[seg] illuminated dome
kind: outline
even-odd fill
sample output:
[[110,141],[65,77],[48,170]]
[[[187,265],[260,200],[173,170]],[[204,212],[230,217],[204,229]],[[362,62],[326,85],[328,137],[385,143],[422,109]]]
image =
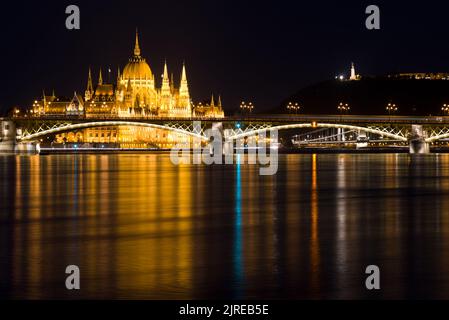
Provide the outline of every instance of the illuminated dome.
[[128,79],[151,79],[153,76],[150,68],[145,59],[141,57],[138,37],[138,33],[136,31],[136,39],[134,51],[134,56],[130,59],[128,64],[125,67],[123,71],[123,78],[127,80]]
[[146,62],[145,59],[138,57],[133,57],[125,67],[123,71],[123,75],[124,79],[150,79],[152,78],[152,74],[151,70],[149,66]]

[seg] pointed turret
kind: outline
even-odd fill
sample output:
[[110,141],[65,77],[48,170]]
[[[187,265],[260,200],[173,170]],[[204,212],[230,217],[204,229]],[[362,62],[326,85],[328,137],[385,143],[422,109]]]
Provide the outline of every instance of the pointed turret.
[[102,85],[103,83],[102,71],[100,67],[99,76],[98,85]]
[[134,56],[136,57],[140,57],[141,52],[139,44],[139,40],[138,31],[136,27],[135,45],[134,52]]
[[186,72],[185,63],[183,63],[182,71],[181,80],[181,84],[184,80],[187,84],[187,79]]
[[87,87],[86,89],[84,98],[86,102],[87,101],[91,100],[92,97],[94,92],[93,88],[92,79],[91,69],[89,66],[88,75]]
[[162,95],[170,95],[170,83],[168,73],[168,69],[166,61],[164,63],[164,70],[162,78],[162,88],[161,86]]
[[88,75],[87,87],[86,91],[93,92],[93,88],[92,79],[91,70],[89,66]]
[[178,106],[184,108],[186,108],[187,113],[191,113],[191,108],[190,97],[186,72],[185,64],[183,63],[181,78],[179,90],[179,99]]
[[186,73],[185,63],[183,63],[181,78],[180,87],[179,92],[181,97],[189,97],[188,83]]
[[214,107],[214,96],[212,93],[210,105],[212,107]]
[[163,112],[165,116],[169,110],[171,106],[171,91],[169,78],[168,71],[167,63],[165,60],[164,65],[164,69],[162,77],[161,96],[161,112]]
[[218,97],[218,107],[221,108],[222,107],[221,96],[220,94]]
[[163,77],[164,81],[166,78],[167,80],[169,79],[168,74],[168,69],[166,60],[165,59],[164,66],[164,70]]
[[170,86],[171,92],[174,92],[174,77],[173,73],[171,73],[170,82]]
[[121,74],[120,67],[118,67],[117,74],[117,86],[119,86],[121,78]]

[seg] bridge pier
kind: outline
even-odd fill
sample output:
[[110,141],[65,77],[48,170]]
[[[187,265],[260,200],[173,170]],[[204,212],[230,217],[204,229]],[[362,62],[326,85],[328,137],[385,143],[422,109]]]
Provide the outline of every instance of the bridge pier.
[[40,153],[40,147],[39,142],[34,141],[22,142],[17,142],[17,131],[18,131],[14,122],[9,120],[0,120],[0,153],[12,153],[17,152],[36,153]]
[[410,154],[426,154],[430,153],[430,150],[429,143],[428,143],[423,140],[410,140]]
[[234,152],[234,144],[233,140],[229,140],[229,137],[231,137],[233,133],[233,130],[231,129],[225,129],[223,133],[223,154],[226,155],[232,155]]
[[17,143],[15,148],[15,152],[22,153],[40,153],[40,143],[36,141],[30,141],[28,142],[19,142]]
[[360,149],[367,148],[368,146],[368,140],[367,135],[365,131],[359,130],[358,133],[357,138],[356,149]]
[[409,149],[410,154],[426,154],[430,153],[430,148],[429,143],[425,141],[426,135],[422,125],[412,125],[411,136],[409,140]]
[[5,153],[14,152],[16,147],[17,142],[16,141],[16,127],[14,122],[0,119],[0,153]]
[[344,141],[342,142],[346,141],[345,135],[345,131],[344,128],[339,128],[337,129],[338,135],[338,141]]

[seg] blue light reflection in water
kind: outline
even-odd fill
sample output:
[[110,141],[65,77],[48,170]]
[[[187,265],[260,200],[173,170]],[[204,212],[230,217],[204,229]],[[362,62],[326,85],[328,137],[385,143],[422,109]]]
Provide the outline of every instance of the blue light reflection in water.
[[240,155],[236,155],[236,166],[235,173],[236,171],[235,188],[235,208],[234,231],[233,258],[234,270],[234,281],[235,287],[234,298],[238,299],[242,297],[243,280],[244,276],[243,274],[242,247],[242,199],[241,176],[241,162]]

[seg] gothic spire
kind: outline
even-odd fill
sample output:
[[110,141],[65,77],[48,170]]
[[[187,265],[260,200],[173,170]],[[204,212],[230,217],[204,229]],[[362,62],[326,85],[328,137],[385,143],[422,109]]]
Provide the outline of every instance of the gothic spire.
[[121,67],[118,67],[117,76],[117,87],[120,83],[121,73],[120,68]]
[[168,71],[166,59],[164,63],[164,68],[163,79],[165,80],[169,80]]
[[188,83],[186,73],[185,63],[183,63],[181,78],[180,86],[179,91],[180,95],[185,97],[189,97]]
[[186,72],[185,63],[183,63],[181,78],[179,90],[179,103],[181,107],[186,108],[191,111],[191,103],[188,85],[187,77]]
[[134,52],[134,56],[136,57],[140,57],[141,52],[139,44],[139,37],[137,28],[136,28],[135,45]]
[[186,74],[185,63],[183,62],[182,72],[181,79],[181,84],[183,81],[187,82],[187,78]]
[[93,92],[92,77],[91,73],[91,69],[89,66],[88,75],[87,90],[88,91]]
[[168,69],[166,61],[164,63],[164,70],[163,74],[162,85],[161,90],[164,95],[170,94],[170,86],[168,73]]
[[173,92],[174,90],[174,78],[173,73],[171,73],[170,86],[171,91]]
[[102,70],[100,67],[99,76],[98,85],[102,85],[103,83]]

